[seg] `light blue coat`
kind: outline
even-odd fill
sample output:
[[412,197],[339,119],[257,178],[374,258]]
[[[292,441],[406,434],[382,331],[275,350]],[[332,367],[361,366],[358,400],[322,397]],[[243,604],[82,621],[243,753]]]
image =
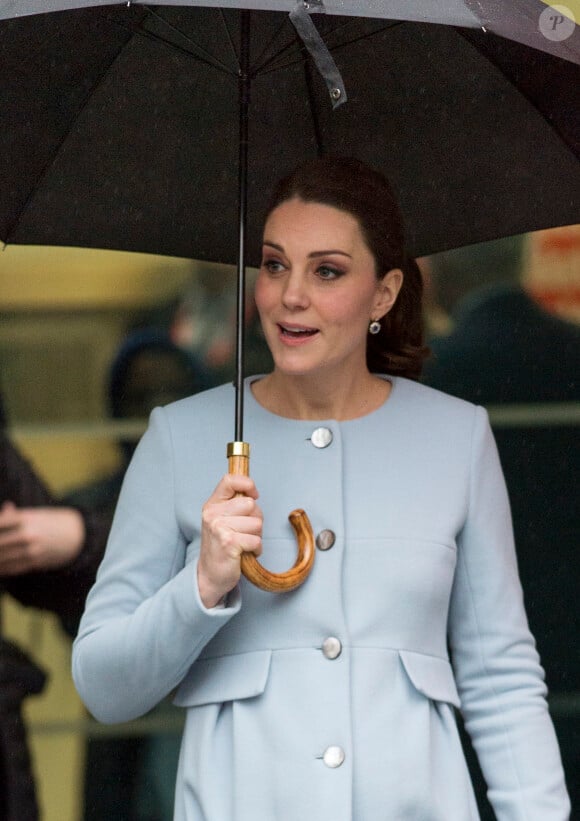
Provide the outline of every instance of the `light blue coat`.
[[[401,378],[394,378],[390,398],[379,410],[354,421],[296,421],[269,414],[246,392],[246,438],[252,445],[251,469],[265,516],[263,563],[277,572],[293,565],[296,544],[286,515],[296,507],[306,508],[316,533],[329,528],[337,535],[334,547],[316,555],[314,570],[302,589],[282,595],[264,593],[243,580],[223,609],[204,609],[195,584],[202,505],[226,470],[225,443],[232,439],[233,387],[225,386],[155,411],[129,469],[120,498],[107,551],[74,645],[73,672],[77,688],[91,712],[104,723],[128,720],[145,713],[172,690],[187,713],[176,792],[176,820],[183,821],[466,821],[478,817],[455,723],[454,708],[460,707],[475,745],[498,821],[564,821],[570,816],[558,750],[546,706],[543,674],[526,621],[517,573],[506,490],[485,410]],[[327,448],[315,448],[310,440],[314,428],[328,427],[334,438]],[[341,641],[342,653],[332,660],[321,649],[329,635]],[[328,767],[327,748],[338,747],[345,753],[341,766]]]

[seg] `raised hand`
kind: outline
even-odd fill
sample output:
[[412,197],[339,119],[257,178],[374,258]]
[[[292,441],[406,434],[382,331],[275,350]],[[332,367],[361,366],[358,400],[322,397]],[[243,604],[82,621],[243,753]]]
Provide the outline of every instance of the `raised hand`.
[[208,608],[214,607],[234,588],[240,577],[240,558],[243,552],[252,552],[259,556],[262,550],[262,533],[263,515],[257,503],[258,493],[254,483],[250,477],[227,474],[221,480],[202,509],[202,528],[200,557],[198,564],[198,583],[200,596],[204,605]]

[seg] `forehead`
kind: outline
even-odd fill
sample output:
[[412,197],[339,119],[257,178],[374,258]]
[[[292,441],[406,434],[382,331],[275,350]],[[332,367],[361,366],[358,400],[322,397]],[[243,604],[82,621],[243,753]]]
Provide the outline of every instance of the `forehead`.
[[[264,230],[264,241],[280,243],[297,241],[312,243],[322,248],[341,247],[346,244],[351,246],[364,245],[364,239],[357,219],[348,212],[326,204],[314,202],[308,202],[295,198],[282,203],[271,212],[266,222]],[[334,243],[328,247],[326,243],[332,239]],[[335,245],[340,240],[340,246]]]

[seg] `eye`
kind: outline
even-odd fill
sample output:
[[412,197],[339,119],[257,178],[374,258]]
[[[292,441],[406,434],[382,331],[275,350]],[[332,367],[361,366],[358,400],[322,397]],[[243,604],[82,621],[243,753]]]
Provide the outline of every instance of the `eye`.
[[317,268],[317,273],[320,278],[324,280],[333,280],[338,278],[343,275],[343,271],[333,266],[327,265],[322,265]]
[[266,258],[262,262],[261,267],[268,271],[271,274],[275,274],[280,273],[284,270],[284,266],[279,260]]

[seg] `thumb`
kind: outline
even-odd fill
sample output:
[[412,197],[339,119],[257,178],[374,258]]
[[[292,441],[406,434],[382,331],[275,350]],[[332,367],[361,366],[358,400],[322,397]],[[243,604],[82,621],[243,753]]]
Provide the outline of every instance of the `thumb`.
[[18,523],[18,515],[17,517],[18,510],[17,506],[11,501],[5,501],[0,509],[0,527],[4,530],[14,528]]
[[221,480],[215,489],[209,501],[214,502],[219,502],[228,500],[232,498],[237,494],[245,495],[255,499],[259,497],[253,480],[247,476],[232,474],[226,474]]

